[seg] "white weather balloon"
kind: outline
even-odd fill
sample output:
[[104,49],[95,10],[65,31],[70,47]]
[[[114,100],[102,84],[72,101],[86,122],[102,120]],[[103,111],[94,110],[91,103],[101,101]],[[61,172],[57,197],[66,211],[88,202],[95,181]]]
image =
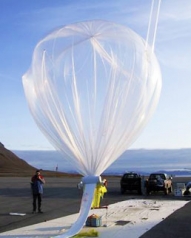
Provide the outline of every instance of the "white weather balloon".
[[25,93],[30,109],[35,120],[40,128],[54,146],[61,151],[68,154],[73,165],[76,170],[83,175],[99,175],[125,151],[137,137],[141,130],[145,125],[153,112],[158,102],[161,88],[161,76],[159,66],[156,57],[150,50],[145,48],[145,42],[141,37],[131,30],[123,26],[109,22],[101,21],[88,21],[65,26],[55,31],[39,42],[34,51],[32,63],[30,70],[23,77],[23,81]]
[[98,176],[120,156],[135,140],[153,113],[160,97],[161,85],[161,75],[159,66],[155,55],[143,39],[129,28],[114,23],[103,21],[88,21],[65,26],[53,32],[38,43],[34,51],[32,63],[30,70],[23,77],[23,83],[26,97],[32,114],[39,127],[54,146],[63,153],[68,155],[73,166],[78,172],[84,176]]

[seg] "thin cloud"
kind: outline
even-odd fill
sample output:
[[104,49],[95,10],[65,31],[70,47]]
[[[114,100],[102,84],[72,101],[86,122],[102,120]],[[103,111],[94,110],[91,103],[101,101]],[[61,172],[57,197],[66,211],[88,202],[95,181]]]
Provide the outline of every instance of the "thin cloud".
[[148,25],[148,21],[150,9],[150,5],[146,6],[143,3],[142,7],[140,4],[131,6],[123,0],[118,2],[114,1],[106,1],[102,2],[96,1],[83,1],[79,3],[78,1],[75,2],[71,2],[71,4],[65,4],[61,6],[51,7],[45,7],[37,10],[29,11],[24,13],[20,13],[20,18],[26,20],[21,22],[22,25],[29,30],[37,30],[35,31],[49,30],[53,29],[62,25],[73,23],[79,21],[89,20],[96,19],[100,19],[112,21],[124,24],[128,26],[133,26],[134,30],[139,29]]

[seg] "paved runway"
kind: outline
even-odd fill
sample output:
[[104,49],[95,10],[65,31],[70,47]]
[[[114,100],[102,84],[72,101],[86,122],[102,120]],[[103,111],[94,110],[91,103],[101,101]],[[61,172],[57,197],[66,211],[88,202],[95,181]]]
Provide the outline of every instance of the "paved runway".
[[[43,196],[42,205],[43,214],[32,214],[32,197],[30,187],[30,178],[26,178],[24,177],[20,178],[16,177],[15,178],[9,177],[0,177],[0,202],[1,206],[0,213],[0,232],[2,232],[34,224],[45,221],[76,213],[78,213],[80,208],[80,203],[82,195],[82,191],[77,189],[77,185],[80,181],[80,177],[76,177],[52,178],[46,178],[46,183],[44,186],[44,192]],[[105,197],[102,201],[102,205],[106,205],[127,199],[125,196],[120,195],[119,184],[119,178],[112,178],[108,181],[109,183],[108,192]],[[12,216],[8,214],[12,212],[13,213],[26,213],[26,216]]]
[[[22,177],[24,178],[12,177],[0,177],[0,202],[1,206],[0,213],[0,232],[2,232],[18,228],[34,224],[76,213],[79,211],[82,191],[77,189],[77,185],[80,181],[80,177],[46,178],[46,183],[44,186],[44,193],[42,206],[43,214],[32,214],[32,199],[30,187],[30,178]],[[187,238],[191,237],[191,228],[190,224],[191,218],[191,203],[189,202],[186,206],[174,213],[162,222],[143,235],[141,238],[150,238],[169,237],[167,238],[176,237]],[[119,177],[108,177],[108,191],[101,203],[101,205],[106,205],[133,198],[138,199],[144,197],[136,194],[128,194],[122,195],[120,194]],[[149,195],[148,198],[159,199],[180,199],[189,200],[189,197],[175,197],[173,194],[166,196],[162,194]],[[26,213],[26,216],[11,216],[10,212]]]

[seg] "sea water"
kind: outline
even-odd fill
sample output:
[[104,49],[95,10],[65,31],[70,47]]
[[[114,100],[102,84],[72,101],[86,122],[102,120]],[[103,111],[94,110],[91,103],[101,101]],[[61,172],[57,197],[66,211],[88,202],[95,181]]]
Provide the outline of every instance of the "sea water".
[[[149,150],[144,149],[136,150],[127,150],[108,168],[104,172],[105,175],[122,175],[124,172],[131,171],[137,172],[143,175],[147,175],[154,172],[162,171],[174,175],[183,176],[187,176],[191,175],[191,148],[189,149],[171,149]],[[67,156],[63,156],[57,151],[21,151],[13,151],[17,156],[36,168],[46,170],[57,171],[69,173],[77,173],[77,172],[70,162],[70,160]]]

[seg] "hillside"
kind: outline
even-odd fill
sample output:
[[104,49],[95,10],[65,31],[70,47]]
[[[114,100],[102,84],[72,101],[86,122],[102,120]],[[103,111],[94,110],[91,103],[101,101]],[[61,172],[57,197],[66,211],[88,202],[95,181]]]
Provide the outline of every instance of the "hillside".
[[6,175],[8,176],[14,174],[29,174],[34,173],[34,172],[36,168],[33,167],[28,164],[23,160],[17,157],[14,153],[7,149],[6,149],[2,143],[0,143],[0,176]]
[[[30,165],[25,161],[16,156],[14,153],[7,149],[6,149],[4,145],[0,142],[0,177],[6,177],[4,176],[10,177],[11,176],[18,177],[22,177],[29,176],[29,177],[35,173],[36,168]],[[43,171],[43,175],[51,177],[55,177],[71,176],[68,174],[60,172],[48,171]]]

